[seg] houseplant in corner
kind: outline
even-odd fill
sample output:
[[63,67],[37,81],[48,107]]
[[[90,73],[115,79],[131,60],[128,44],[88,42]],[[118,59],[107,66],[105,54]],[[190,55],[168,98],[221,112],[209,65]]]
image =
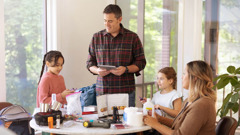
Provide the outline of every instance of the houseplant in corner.
[[240,67],[236,69],[234,66],[229,66],[227,69],[227,71],[228,73],[220,75],[213,80],[217,82],[216,83],[214,87],[215,90],[217,88],[218,90],[224,88],[229,84],[231,88],[231,90],[229,94],[223,99],[223,103],[221,107],[218,109],[217,114],[221,113],[220,114],[220,117],[226,116],[230,109],[231,110],[235,113],[239,110],[239,101],[240,95],[239,97],[240,85]]

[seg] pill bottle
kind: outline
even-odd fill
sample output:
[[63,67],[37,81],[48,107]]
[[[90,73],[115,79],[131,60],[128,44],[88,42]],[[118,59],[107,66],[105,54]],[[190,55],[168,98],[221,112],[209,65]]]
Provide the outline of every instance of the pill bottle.
[[60,115],[57,115],[56,118],[56,128],[59,129],[60,127]]
[[53,127],[53,117],[48,117],[48,126],[51,130]]

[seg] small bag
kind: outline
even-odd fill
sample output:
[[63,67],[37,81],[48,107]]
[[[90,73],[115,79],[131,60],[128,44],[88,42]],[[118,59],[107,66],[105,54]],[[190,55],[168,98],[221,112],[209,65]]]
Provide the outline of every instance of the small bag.
[[6,107],[1,110],[0,113],[0,120],[4,122],[4,126],[9,129],[18,134],[19,135],[30,135],[34,134],[33,129],[30,128],[29,123],[29,121],[33,118],[28,113],[22,106],[18,105],[13,105]]
[[82,92],[81,95],[80,99],[82,107],[83,112],[84,110],[83,111],[85,105],[86,106],[95,106],[97,105],[96,100],[96,84],[93,84],[93,85],[85,87],[80,88],[75,91],[78,92]]
[[82,117],[82,111],[81,104],[80,100],[81,92],[76,92],[71,94],[70,94],[66,96],[67,104],[67,114],[69,115],[73,115],[77,117]]
[[56,125],[56,118],[58,114],[60,117],[60,123],[62,123],[64,119],[64,117],[62,117],[62,112],[60,110],[56,111],[55,110],[51,110],[51,112],[39,112],[34,115],[35,121],[37,125],[44,126],[48,126],[48,117],[53,117],[53,125]]

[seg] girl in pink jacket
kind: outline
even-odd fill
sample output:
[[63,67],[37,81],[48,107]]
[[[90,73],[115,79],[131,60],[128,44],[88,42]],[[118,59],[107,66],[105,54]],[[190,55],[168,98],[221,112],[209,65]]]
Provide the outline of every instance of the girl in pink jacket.
[[[56,100],[61,103],[64,104],[66,104],[66,95],[75,92],[66,88],[64,79],[62,75],[59,75],[59,74],[63,67],[64,62],[64,58],[60,51],[48,51],[44,56],[44,58],[42,68],[38,85],[37,96],[37,107],[39,107],[40,103],[46,103],[51,104],[51,96],[52,94],[56,94]],[[44,68],[45,70],[45,64],[47,67],[47,73],[46,71],[43,75]]]

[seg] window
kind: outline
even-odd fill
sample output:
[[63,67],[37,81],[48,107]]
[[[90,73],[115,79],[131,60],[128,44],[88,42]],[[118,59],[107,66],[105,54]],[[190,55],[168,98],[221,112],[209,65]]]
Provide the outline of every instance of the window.
[[220,1],[220,10],[219,15],[220,13],[219,28],[219,38],[218,57],[218,64],[219,70],[218,68],[219,74],[221,74],[226,72],[226,68],[230,65],[237,66],[235,67],[240,67],[240,63],[239,62],[240,56],[239,52],[240,48],[240,36],[239,38],[240,32],[240,15],[239,17],[240,9],[240,0],[229,0],[227,1]]
[[178,26],[178,1],[168,0],[152,0],[150,1],[145,1],[145,14],[144,37],[144,48],[147,61],[147,65],[144,71],[145,75],[144,78],[145,82],[151,82],[156,80],[156,75],[159,69],[163,68],[164,67],[170,66],[174,67],[177,72],[177,51],[178,42],[177,44],[178,37],[177,39],[178,32],[177,34]]
[[137,33],[137,25],[138,21],[137,23],[138,9],[138,0],[129,0],[125,1],[119,0],[117,1],[117,5],[119,5],[122,10],[122,14],[123,18],[122,23],[124,27],[136,33]]
[[[220,1],[219,12],[219,38],[218,43],[219,41],[218,50],[218,73],[216,74],[221,74],[226,73],[226,70],[228,66],[232,65],[236,67],[236,68],[240,67],[240,62],[239,64],[240,56],[239,52],[240,48],[240,40],[239,36],[240,32],[240,15],[239,17],[240,9],[240,0],[230,0],[228,1]],[[226,92],[225,96],[229,93],[230,93],[231,88],[227,87],[226,86],[225,92]],[[222,97],[223,92],[222,89],[218,91],[218,97]],[[236,113],[233,115],[235,119],[238,119],[238,113]],[[218,103],[218,108],[219,108],[222,102],[222,98],[220,103]]]
[[[145,1],[145,12],[144,16],[145,20],[144,31],[144,48],[145,54],[147,61],[147,65],[144,71],[144,78],[145,82],[150,82],[155,81],[155,76],[159,69],[166,66],[173,66],[177,71],[177,45],[178,47],[177,41],[178,19],[178,1],[158,0],[152,1]],[[122,9],[123,15],[123,20],[122,22],[125,27],[137,33],[137,27],[138,21],[137,23],[138,11],[138,0],[134,0],[124,1],[118,0],[117,3]]]
[[[141,3],[137,0],[132,0],[126,1],[118,0],[117,3],[121,8],[123,13],[123,20],[122,22],[125,27],[139,34],[141,33],[137,31],[139,26],[138,25],[139,21],[137,20],[139,15],[139,4],[144,4],[142,7],[144,7],[144,24],[143,28],[144,34],[143,32],[144,37],[143,41],[146,60],[147,60],[147,64],[144,70],[144,83],[151,83],[156,81],[156,77],[158,70],[164,67],[169,66],[173,66],[177,72],[177,56],[178,42],[177,44],[178,38],[178,1],[172,0],[156,0],[146,1]],[[149,97],[151,87],[147,87],[147,94]]]
[[45,33],[45,0],[35,0],[31,1],[27,0],[4,0],[4,11],[5,45],[5,65],[6,87],[6,100],[11,103],[16,104],[22,105],[25,109],[31,113],[36,106],[36,101],[37,85],[42,64],[42,57],[45,52],[46,48]]
[[[204,9],[206,17],[205,23],[205,35],[209,35],[205,37],[205,47],[205,51],[208,51],[208,53],[205,52],[205,57],[210,61],[214,68],[217,75],[219,74],[223,74],[227,72],[226,70],[228,66],[232,65],[236,67],[236,68],[240,67],[239,61],[240,57],[239,53],[240,48],[239,43],[240,45],[240,37],[239,39],[240,28],[239,26],[240,18],[238,14],[240,13],[240,0],[219,1],[212,1],[208,0],[203,2],[205,7]],[[217,109],[221,107],[223,101],[223,97],[230,93],[231,89],[229,86],[226,86],[225,90],[223,89],[217,90]],[[233,115],[237,120],[239,118],[237,113]],[[211,54],[208,56],[206,55]]]

